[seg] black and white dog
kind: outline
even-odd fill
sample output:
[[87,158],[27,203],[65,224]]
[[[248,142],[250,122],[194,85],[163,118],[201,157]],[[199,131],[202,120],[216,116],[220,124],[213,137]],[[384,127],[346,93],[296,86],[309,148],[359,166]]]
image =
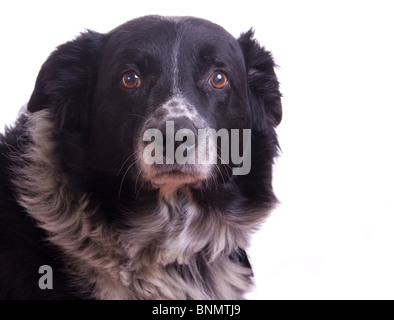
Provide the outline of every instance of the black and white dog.
[[251,288],[253,273],[246,254],[250,234],[258,227],[276,203],[272,187],[272,165],[278,151],[278,144],[274,128],[282,121],[281,97],[271,55],[254,40],[252,30],[235,39],[222,28],[208,21],[190,17],[170,18],[150,16],[129,21],[105,35],[90,31],[58,47],[43,64],[30,100],[14,127],[7,130],[0,140],[0,299],[240,299]]

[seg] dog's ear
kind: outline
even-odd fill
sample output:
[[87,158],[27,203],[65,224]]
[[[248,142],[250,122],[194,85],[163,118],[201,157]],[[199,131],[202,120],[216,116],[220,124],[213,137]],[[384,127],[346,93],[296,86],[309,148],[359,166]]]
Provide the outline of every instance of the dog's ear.
[[274,70],[275,66],[274,62],[270,53],[260,46],[254,38],[254,33],[252,29],[247,32],[242,34],[238,40],[243,53],[247,70],[248,78],[250,106],[250,115],[252,120],[253,128],[262,132],[268,126],[275,127],[281,122],[282,114],[281,95],[279,89],[279,84]]
[[83,115],[87,114],[88,104],[94,89],[96,78],[95,71],[99,53],[102,46],[103,39],[103,35],[91,31],[87,31],[75,39],[60,46],[52,53],[42,67],[38,75],[36,82],[35,87],[27,106],[28,111],[33,112],[48,108],[52,109],[59,126],[74,129],[79,129]]

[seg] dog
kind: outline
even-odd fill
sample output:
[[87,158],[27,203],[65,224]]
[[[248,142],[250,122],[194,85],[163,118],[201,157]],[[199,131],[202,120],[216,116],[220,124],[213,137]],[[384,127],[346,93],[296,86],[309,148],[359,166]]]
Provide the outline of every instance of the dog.
[[253,286],[253,271],[246,252],[251,233],[258,228],[277,203],[272,184],[272,167],[280,149],[275,129],[282,119],[281,95],[272,55],[256,41],[252,29],[235,38],[221,27],[202,18],[146,16],[125,23],[105,34],[88,30],[73,40],[59,46],[48,58],[39,72],[31,98],[21,112],[17,121],[0,136],[0,299],[242,299]]

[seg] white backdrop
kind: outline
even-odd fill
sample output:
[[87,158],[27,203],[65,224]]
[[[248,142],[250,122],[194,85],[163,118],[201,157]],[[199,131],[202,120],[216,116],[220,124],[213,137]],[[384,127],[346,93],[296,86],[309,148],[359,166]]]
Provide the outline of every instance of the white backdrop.
[[279,1],[160,1],[51,1],[22,1],[1,1],[0,6],[0,32],[1,36],[0,67],[0,131],[16,117],[19,107],[28,101],[40,66],[57,45],[73,38],[85,28],[105,32],[128,20],[145,14],[190,15],[205,18],[222,25],[235,36],[253,26],[256,30],[256,36],[267,49],[273,52],[276,62],[280,67],[277,71],[283,95],[284,118],[278,130],[282,153],[276,164],[274,186],[281,203],[253,239],[250,254],[256,277],[256,289],[247,297],[251,299],[394,299],[394,194],[394,125],[394,6],[388,1]]

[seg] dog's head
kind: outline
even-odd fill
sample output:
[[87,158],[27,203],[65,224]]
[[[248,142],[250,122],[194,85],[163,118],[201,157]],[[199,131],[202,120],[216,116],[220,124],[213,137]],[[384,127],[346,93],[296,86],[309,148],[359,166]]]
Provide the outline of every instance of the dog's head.
[[28,108],[31,113],[48,108],[55,119],[59,134],[82,137],[84,144],[84,158],[90,167],[98,171],[148,182],[153,186],[193,184],[219,177],[225,179],[234,174],[234,169],[248,162],[242,175],[250,172],[248,146],[255,136],[273,135],[273,129],[281,120],[281,104],[278,84],[271,55],[253,39],[253,32],[249,31],[236,40],[222,28],[208,21],[194,18],[168,18],[149,16],[127,22],[107,34],[100,34],[89,31],[81,35],[76,39],[61,46],[50,56],[41,69]]

